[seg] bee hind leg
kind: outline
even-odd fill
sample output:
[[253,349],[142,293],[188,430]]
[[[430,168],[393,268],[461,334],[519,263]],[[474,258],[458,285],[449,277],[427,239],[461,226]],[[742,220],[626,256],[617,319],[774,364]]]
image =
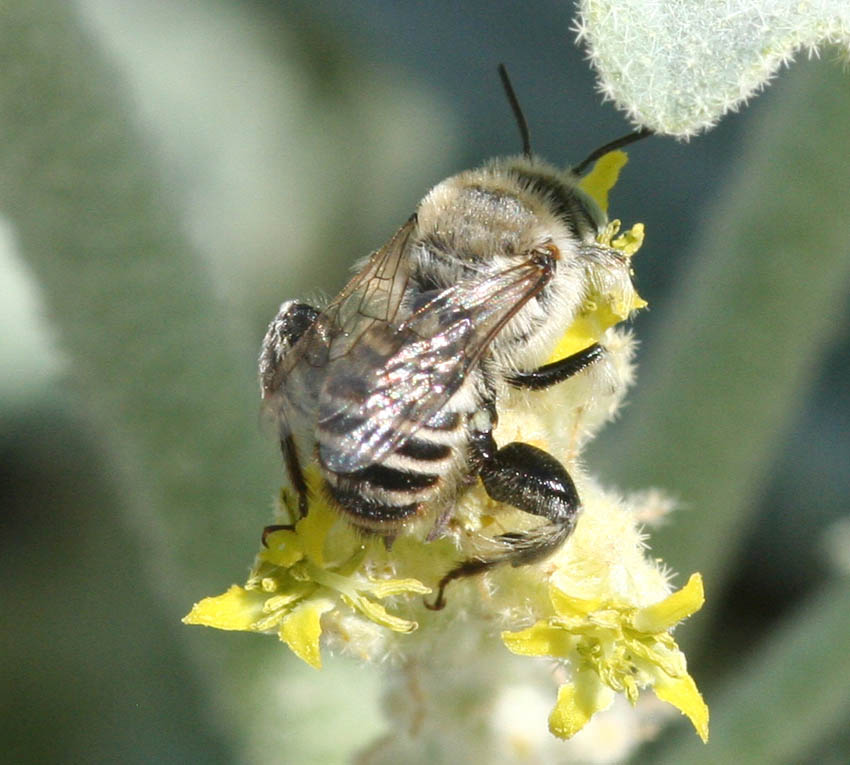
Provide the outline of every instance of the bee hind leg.
[[[281,305],[277,314],[270,324],[262,343],[258,363],[261,388],[264,397],[273,396],[280,384],[278,376],[283,360],[293,347],[316,320],[320,313],[317,309],[308,304],[290,300]],[[307,488],[292,436],[284,424],[280,437],[280,446],[287,472],[293,488],[298,496],[298,507],[299,517],[306,516],[308,509]],[[269,534],[289,526],[276,524],[265,527],[262,536],[262,544],[266,547]]]
[[513,442],[496,451],[491,433],[480,435],[478,439],[484,461],[480,470],[480,477],[489,496],[495,500],[512,506],[531,514],[545,518],[547,522],[530,531],[504,534],[496,539],[505,545],[505,551],[488,558],[472,558],[462,562],[440,579],[436,600],[428,608],[438,610],[445,606],[445,590],[448,584],[457,579],[482,573],[499,564],[508,563],[515,567],[532,563],[546,557],[557,549],[567,538],[575,527],[580,506],[579,496],[572,480],[565,468],[558,460],[543,450],[526,443]]

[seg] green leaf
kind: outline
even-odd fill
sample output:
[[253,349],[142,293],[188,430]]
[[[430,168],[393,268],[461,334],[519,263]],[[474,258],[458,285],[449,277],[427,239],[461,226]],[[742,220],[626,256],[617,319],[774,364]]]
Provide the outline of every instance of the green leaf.
[[[742,149],[738,175],[716,207],[705,211],[701,247],[680,279],[679,292],[665,311],[660,330],[647,341],[638,384],[622,424],[601,450],[592,445],[588,465],[608,465],[606,472],[625,487],[662,486],[686,506],[653,534],[652,550],[677,571],[702,571],[708,592],[720,592],[744,530],[748,528],[769,467],[825,352],[841,327],[850,276],[850,256],[845,223],[850,217],[850,165],[845,158],[850,109],[846,76],[838,68],[819,61],[796,69],[780,87],[774,108],[765,113]],[[722,601],[709,600],[708,611]]]

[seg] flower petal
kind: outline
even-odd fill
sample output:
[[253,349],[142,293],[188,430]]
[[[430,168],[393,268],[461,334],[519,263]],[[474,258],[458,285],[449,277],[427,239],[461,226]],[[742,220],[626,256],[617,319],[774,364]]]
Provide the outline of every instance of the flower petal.
[[[643,223],[636,223],[629,230],[612,240],[611,245],[614,248],[623,252],[626,256],[630,257],[639,250],[643,243],[645,236],[645,228]],[[645,302],[639,299],[642,305],[635,307],[645,307]]]
[[571,616],[580,616],[585,617],[589,614],[603,607],[603,601],[598,598],[591,599],[574,597],[568,594],[552,583],[549,589],[550,600],[555,611],[560,616],[566,617]]
[[181,620],[186,624],[209,626],[225,630],[251,630],[256,622],[265,616],[263,608],[269,595],[261,591],[248,591],[236,585],[232,585],[227,592],[217,596],[208,597],[195,604],[189,614]]
[[368,585],[362,585],[357,589],[367,591],[382,599],[391,596],[403,594],[421,594],[426,595],[431,593],[431,588],[425,585],[421,581],[412,578],[400,579],[389,579],[385,580],[370,578]]
[[324,556],[324,550],[326,538],[332,526],[338,521],[340,517],[322,503],[316,502],[311,508],[309,514],[297,522],[296,529],[305,556],[315,564],[322,567],[325,563]]
[[697,688],[694,680],[688,673],[676,678],[662,675],[656,680],[653,689],[658,698],[676,707],[689,718],[696,731],[704,743],[708,742],[709,728],[709,710]]
[[321,658],[319,646],[319,642],[321,635],[321,626],[320,621],[322,614],[333,609],[335,604],[333,600],[326,598],[312,598],[296,605],[282,620],[279,632],[280,639],[287,644],[296,655],[310,665],[317,669],[321,669]]
[[288,529],[271,532],[267,538],[268,547],[260,551],[258,556],[261,560],[283,568],[289,568],[304,557],[304,551],[299,535],[294,531]]
[[375,623],[401,633],[410,633],[418,628],[418,623],[392,615],[380,604],[359,593],[341,595],[344,601]]
[[573,636],[559,626],[552,626],[546,621],[541,621],[531,627],[517,632],[506,631],[501,633],[502,640],[509,650],[517,655],[535,656],[566,657],[572,650],[574,642]]
[[699,573],[693,573],[689,579],[686,585],[663,600],[638,611],[633,620],[633,625],[637,630],[647,633],[657,633],[666,631],[701,608],[705,601],[702,577]]
[[608,193],[618,180],[619,172],[628,161],[628,156],[625,151],[615,150],[605,154],[597,160],[593,167],[579,182],[579,188],[591,197],[605,213],[608,209]]
[[595,713],[608,708],[615,698],[614,692],[600,681],[594,671],[584,671],[577,674],[575,682],[562,685],[559,689],[557,702],[549,717],[549,729],[555,735],[563,739],[568,739],[580,731],[590,720]]

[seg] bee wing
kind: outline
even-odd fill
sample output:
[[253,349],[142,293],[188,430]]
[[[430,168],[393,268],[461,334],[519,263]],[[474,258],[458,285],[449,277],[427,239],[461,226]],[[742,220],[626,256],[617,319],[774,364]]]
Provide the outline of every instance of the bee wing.
[[545,259],[536,257],[484,279],[465,281],[441,292],[397,326],[387,322],[374,322],[343,354],[330,360],[318,402],[317,435],[320,458],[326,467],[338,473],[353,472],[376,462],[403,443],[442,408],[463,383],[471,367],[478,361],[497,332],[551,279],[551,267]]
[[340,294],[327,308],[324,313],[333,328],[332,346],[329,353],[329,360],[345,355],[375,324],[389,324],[394,321],[406,290],[409,276],[404,259],[408,241],[416,223],[415,214],[401,227],[387,244],[371,256],[364,269],[352,278]]
[[327,366],[332,359],[345,355],[373,325],[394,321],[407,286],[408,276],[403,257],[411,233],[416,223],[413,215],[398,231],[389,242],[371,256],[363,269],[352,278],[336,298],[325,308],[291,348],[278,359],[273,371],[263,376],[264,415],[278,422],[283,431],[287,416],[295,409],[309,410],[311,400],[315,399]]

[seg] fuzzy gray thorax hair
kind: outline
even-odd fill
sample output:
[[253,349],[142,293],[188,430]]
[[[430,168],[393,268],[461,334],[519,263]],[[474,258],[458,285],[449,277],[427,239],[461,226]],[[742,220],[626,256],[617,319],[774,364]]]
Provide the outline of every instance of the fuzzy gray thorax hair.
[[558,254],[549,283],[514,316],[493,341],[489,354],[506,372],[544,363],[555,343],[574,319],[588,292],[586,259],[591,250],[596,250],[595,236],[608,219],[595,203],[576,186],[576,177],[542,162],[521,157],[494,160],[478,169],[464,172],[440,183],[425,196],[417,212],[417,229],[411,250],[411,280],[422,294],[445,289],[464,281],[481,279],[517,265],[553,244]]

